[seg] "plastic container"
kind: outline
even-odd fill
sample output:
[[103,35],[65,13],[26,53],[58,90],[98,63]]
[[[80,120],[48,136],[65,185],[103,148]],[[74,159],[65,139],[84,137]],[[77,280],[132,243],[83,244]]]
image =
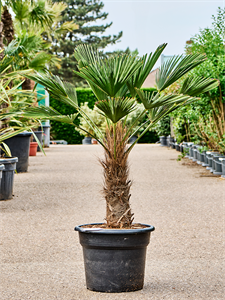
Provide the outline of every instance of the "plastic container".
[[122,292],[128,292],[143,289],[146,254],[146,250],[150,240],[150,234],[154,229],[154,227],[149,225],[145,228],[137,229],[121,229],[83,228],[82,225],[75,227],[75,228],[79,233],[80,242],[83,248],[86,279],[86,284],[88,289],[94,291],[115,293]]
[[16,163],[18,162],[18,158],[16,157],[13,157],[9,158],[0,158],[0,164],[2,164],[4,165],[4,169],[2,171],[2,176],[0,192],[0,200],[7,200],[12,199],[13,195],[13,190],[14,174],[16,167]]
[[27,172],[28,168],[29,155],[30,143],[30,138],[32,134],[31,132],[24,132],[4,141],[9,147],[12,155],[14,157],[18,157],[18,162],[16,166],[16,169],[18,173],[23,172]]
[[30,145],[29,156],[36,156],[38,145],[38,143],[36,142],[30,142]]

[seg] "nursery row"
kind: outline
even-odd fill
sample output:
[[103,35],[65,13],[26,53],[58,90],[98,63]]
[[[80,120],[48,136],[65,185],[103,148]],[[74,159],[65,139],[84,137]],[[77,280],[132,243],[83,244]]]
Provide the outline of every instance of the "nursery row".
[[162,136],[160,139],[161,146],[165,146],[170,147],[173,149],[175,149],[180,152],[186,157],[200,165],[201,165],[215,175],[221,175],[221,177],[225,178],[225,155],[218,152],[214,152],[213,150],[205,149],[207,148],[199,145],[195,145],[194,143],[190,142],[184,142],[180,143],[180,144],[175,142],[174,138],[170,137],[171,136],[166,137]]
[[[12,157],[0,157],[0,200],[10,200],[13,196],[13,189],[14,175],[15,171],[19,173],[28,171],[29,156],[36,156],[36,152],[41,150],[34,138],[31,132],[26,132],[26,131],[4,141],[10,149]],[[43,127],[44,133],[42,130],[36,131],[34,133],[42,146],[49,146],[49,142],[46,140],[46,136],[45,132],[50,129],[46,125],[44,129]]]

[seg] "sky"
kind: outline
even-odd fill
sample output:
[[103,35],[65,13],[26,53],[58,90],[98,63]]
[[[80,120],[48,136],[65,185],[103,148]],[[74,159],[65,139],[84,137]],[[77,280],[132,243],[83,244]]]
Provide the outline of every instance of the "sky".
[[120,42],[115,45],[109,46],[104,50],[111,51],[119,49],[125,50],[128,46],[132,50],[138,49],[140,55],[153,51],[161,44],[165,42],[169,43],[163,53],[165,55],[176,55],[184,53],[185,42],[198,33],[200,28],[211,27],[212,21],[212,15],[216,15],[218,7],[225,7],[225,0],[213,0],[209,1],[197,0],[140,0],[101,0],[104,4],[103,11],[109,13],[106,23],[113,22],[112,26],[108,28],[104,35],[116,34],[120,31],[124,31]]

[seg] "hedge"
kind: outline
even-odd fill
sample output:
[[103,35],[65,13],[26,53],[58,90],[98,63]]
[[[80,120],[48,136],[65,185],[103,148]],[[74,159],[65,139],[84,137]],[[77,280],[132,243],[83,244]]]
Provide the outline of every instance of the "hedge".
[[[72,125],[67,124],[54,121],[51,121],[51,138],[55,140],[64,140],[68,142],[68,144],[81,144],[83,137],[76,131]],[[78,88],[76,89],[79,106],[81,103],[88,102],[88,107],[93,108],[95,103],[97,99],[94,94],[90,88]],[[62,114],[67,115],[75,113],[76,111],[74,108],[50,97],[50,106],[57,110]],[[147,132],[140,140],[140,142],[145,143],[153,143],[158,140],[158,136],[153,132]],[[153,88],[143,88],[144,91],[151,91],[156,90]],[[79,119],[76,119],[74,123],[79,124]]]

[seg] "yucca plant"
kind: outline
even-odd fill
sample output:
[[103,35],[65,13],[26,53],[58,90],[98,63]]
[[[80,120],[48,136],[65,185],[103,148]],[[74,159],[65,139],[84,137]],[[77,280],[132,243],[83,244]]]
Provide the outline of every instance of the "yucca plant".
[[[36,73],[27,77],[43,85],[54,98],[77,109],[77,114],[69,116],[63,116],[54,110],[46,107],[30,108],[23,112],[23,116],[34,118],[56,120],[72,124],[76,127],[73,120],[80,114],[90,126],[91,130],[88,134],[96,139],[104,147],[105,156],[100,161],[104,171],[104,194],[106,202],[106,228],[131,228],[134,217],[129,203],[131,182],[129,178],[128,158],[130,152],[138,140],[161,119],[179,107],[196,101],[199,94],[210,90],[218,86],[218,81],[214,79],[190,78],[186,80],[179,93],[165,95],[164,90],[191,70],[206,60],[206,56],[201,54],[197,55],[175,56],[164,64],[157,73],[156,79],[157,91],[142,91],[141,86],[150,72],[166,46],[164,43],[153,52],[140,58],[136,56],[120,55],[103,59],[98,51],[86,45],[79,45],[75,50],[75,57],[78,63],[78,71],[74,73],[85,79],[95,94],[98,100],[95,104],[101,114],[107,121],[106,135],[102,133],[93,121],[78,104],[75,88],[68,84],[63,82],[57,77],[50,74],[40,74]],[[125,122],[129,114],[137,109],[136,100],[137,94],[142,105],[142,110],[130,124]],[[128,139],[143,127],[145,128],[134,143],[129,146]],[[147,121],[136,126],[143,117],[147,115]],[[78,126],[84,133],[88,132],[83,128]]]

